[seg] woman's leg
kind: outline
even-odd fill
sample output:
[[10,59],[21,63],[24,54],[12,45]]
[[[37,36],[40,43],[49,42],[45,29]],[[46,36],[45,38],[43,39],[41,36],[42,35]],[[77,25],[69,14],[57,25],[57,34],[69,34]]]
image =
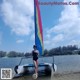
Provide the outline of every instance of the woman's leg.
[[37,61],[34,60],[35,69],[35,73],[38,73],[38,61],[36,60]]
[[38,60],[36,60],[36,73],[38,73]]

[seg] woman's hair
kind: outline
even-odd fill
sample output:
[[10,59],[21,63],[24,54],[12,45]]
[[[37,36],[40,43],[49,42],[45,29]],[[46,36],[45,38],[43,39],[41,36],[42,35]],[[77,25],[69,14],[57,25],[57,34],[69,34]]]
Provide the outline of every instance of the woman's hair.
[[33,45],[33,48],[37,48],[37,46],[35,45]]

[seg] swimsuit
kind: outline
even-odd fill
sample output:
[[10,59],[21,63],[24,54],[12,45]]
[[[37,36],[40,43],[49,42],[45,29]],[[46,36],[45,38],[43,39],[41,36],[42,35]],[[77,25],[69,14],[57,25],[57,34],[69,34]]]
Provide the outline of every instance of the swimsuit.
[[35,50],[32,51],[33,60],[37,61],[38,57],[38,52]]

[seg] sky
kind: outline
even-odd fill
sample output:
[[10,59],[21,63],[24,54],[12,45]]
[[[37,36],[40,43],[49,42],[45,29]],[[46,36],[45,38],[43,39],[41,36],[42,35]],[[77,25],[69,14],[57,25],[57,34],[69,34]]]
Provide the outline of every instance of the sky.
[[[0,0],[0,51],[8,51],[6,52],[12,51],[23,52],[27,52],[32,51],[33,47],[34,43],[35,45],[35,40],[34,36],[35,32],[34,25],[34,1],[32,0]],[[67,5],[62,5],[64,4],[58,5],[53,5],[49,4],[47,5],[43,4],[39,4],[41,16],[43,31],[43,35],[44,49],[49,49],[61,46],[73,45],[77,45],[79,48],[80,46],[80,0],[37,0],[41,3],[42,2],[46,3],[45,2],[49,3],[56,2],[65,2],[69,4]],[[79,4],[75,4],[73,5],[71,4],[76,2],[79,3]],[[71,5],[69,3],[70,1]]]

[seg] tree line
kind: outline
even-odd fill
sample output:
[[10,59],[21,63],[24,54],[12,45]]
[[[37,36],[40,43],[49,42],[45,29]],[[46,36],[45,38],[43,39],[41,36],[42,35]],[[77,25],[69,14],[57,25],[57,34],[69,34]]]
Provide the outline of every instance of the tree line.
[[77,54],[80,55],[80,48],[79,50],[78,46],[74,45],[67,45],[69,46],[65,46],[61,47],[62,46],[54,48],[53,48],[49,50],[45,49],[44,52],[44,56],[48,56],[59,55],[73,55]]
[[[45,49],[44,52],[45,53],[41,56],[48,56],[61,55],[70,55],[79,54],[80,56],[80,49],[75,45],[67,45],[69,46],[65,46],[61,47],[62,46],[54,48],[53,48],[49,50]],[[0,51],[0,57],[30,57],[32,54],[29,52],[25,52],[27,53],[21,52],[11,51],[7,53],[8,52]]]

